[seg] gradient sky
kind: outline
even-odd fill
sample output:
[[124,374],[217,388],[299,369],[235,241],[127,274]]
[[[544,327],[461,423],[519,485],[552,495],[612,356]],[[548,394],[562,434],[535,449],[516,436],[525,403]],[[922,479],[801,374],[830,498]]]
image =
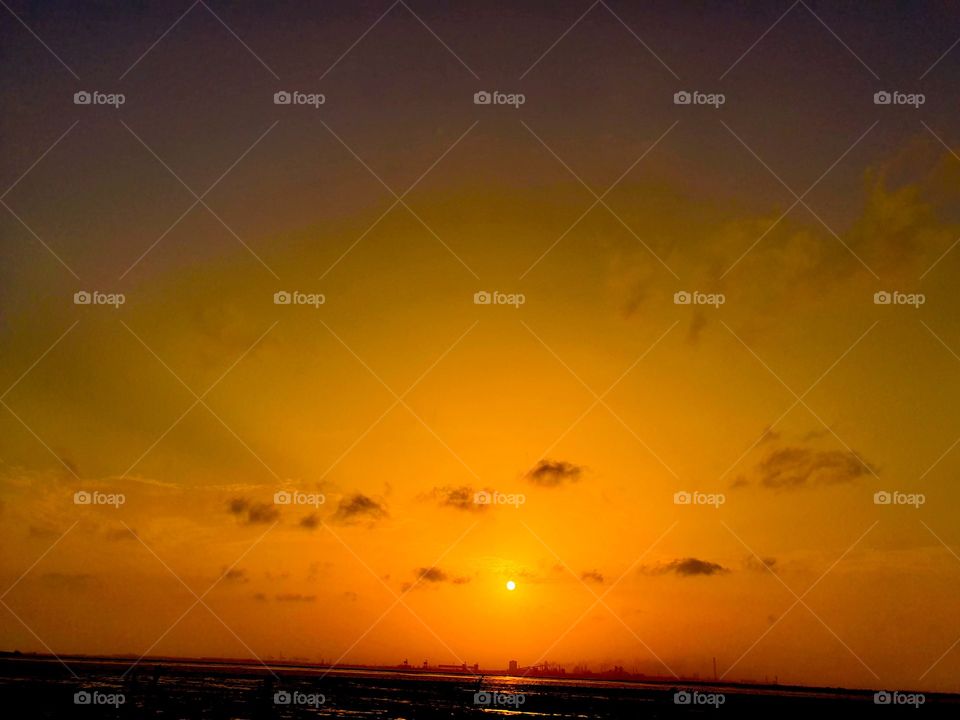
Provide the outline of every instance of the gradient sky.
[[[2,178],[0,273],[0,648],[28,651],[250,657],[381,663],[584,663],[665,675],[720,674],[810,684],[960,690],[958,478],[960,421],[960,249],[960,131],[956,123],[960,12],[952,3],[691,3],[428,3],[125,3],[121,5],[11,2],[0,13]],[[476,507],[472,493],[484,489],[526,495],[523,506]],[[73,105],[76,90],[125,93],[122,108]],[[677,90],[725,93],[723,108],[674,105]],[[76,490],[125,494],[122,508],[75,506]],[[326,94],[321,108],[273,105],[276,90]],[[874,105],[878,90],[925,93],[921,108]],[[523,107],[474,105],[477,90],[524,93]],[[77,290],[125,294],[121,308],[74,305]],[[322,308],[274,305],[278,290],[325,294]],[[675,491],[724,493],[721,508],[674,505]],[[281,489],[324,494],[320,508],[273,505]],[[924,493],[923,507],[874,505],[875,491]],[[523,307],[474,305],[476,291],[524,293]],[[875,291],[923,293],[923,307],[874,305]],[[679,290],[724,294],[722,307],[674,305]]]

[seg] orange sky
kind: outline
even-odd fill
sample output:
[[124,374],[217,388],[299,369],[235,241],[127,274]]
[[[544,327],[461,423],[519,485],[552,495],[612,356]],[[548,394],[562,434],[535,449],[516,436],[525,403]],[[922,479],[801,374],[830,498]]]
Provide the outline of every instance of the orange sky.
[[[0,582],[4,605],[0,648],[36,651],[251,657],[378,663],[559,664],[621,665],[656,675],[709,675],[713,656],[723,676],[833,685],[958,690],[960,542],[956,527],[960,367],[957,236],[958,136],[943,88],[956,76],[960,55],[949,56],[920,85],[931,98],[923,112],[873,105],[874,70],[906,87],[950,44],[928,48],[898,75],[863,29],[829,18],[864,57],[857,59],[801,8],[720,83],[716,79],[777,17],[731,18],[731,38],[676,49],[687,11],[658,34],[647,17],[622,16],[664,55],[666,70],[603,8],[594,12],[522,79],[516,79],[580,13],[564,12],[521,43],[508,41],[544,9],[500,17],[476,7],[423,17],[454,50],[449,51],[400,8],[323,80],[316,79],[380,13],[371,8],[336,19],[337,44],[309,67],[248,14],[228,18],[268,67],[198,9],[119,84],[115,79],[175,18],[158,17],[104,50],[104,70],[55,15],[32,18],[86,80],[78,85],[21,26],[2,29],[26,60],[5,72],[4,89],[22,87],[31,69],[46,78],[37,99],[4,122],[4,138],[19,148],[3,164],[6,188],[0,280]],[[131,96],[120,111],[72,106],[73,90],[112,84]],[[329,110],[273,106],[268,95],[281,86],[327,92]],[[673,91],[712,84],[729,96],[721,110],[672,105]],[[529,96],[523,108],[472,105],[473,91],[497,87]],[[472,18],[511,52],[494,62],[461,26]],[[121,307],[73,304],[79,290],[124,293]],[[877,291],[924,294],[922,306],[874,304]],[[277,291],[324,294],[323,305],[276,305]],[[123,494],[121,506],[74,504],[77,491]],[[922,506],[875,504],[877,491],[923,494]],[[721,306],[675,304],[677,291],[723,294]],[[275,504],[278,490],[323,495],[317,506]],[[483,291],[524,295],[522,306],[474,304]],[[721,506],[675,504],[683,491],[723,495]],[[479,491],[523,495],[522,505],[474,503]],[[815,54],[805,71],[794,67],[786,37]],[[229,56],[213,60],[194,43],[206,36]],[[196,198],[229,169],[207,197],[165,233]],[[918,20],[890,42],[904,42],[927,26]],[[870,22],[900,25],[892,10]],[[70,127],[48,156],[16,181]]]

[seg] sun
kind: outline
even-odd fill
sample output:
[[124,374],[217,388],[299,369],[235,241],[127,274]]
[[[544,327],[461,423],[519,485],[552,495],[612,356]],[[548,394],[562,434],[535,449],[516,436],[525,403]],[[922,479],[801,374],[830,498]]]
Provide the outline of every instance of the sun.
[[514,591],[516,588],[516,583],[512,580],[510,580],[506,582],[506,589],[509,591]]

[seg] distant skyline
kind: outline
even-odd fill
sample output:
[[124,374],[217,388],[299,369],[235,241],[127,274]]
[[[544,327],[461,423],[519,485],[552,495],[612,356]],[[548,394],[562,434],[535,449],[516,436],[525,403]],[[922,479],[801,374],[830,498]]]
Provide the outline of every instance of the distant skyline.
[[960,8],[944,3],[875,3],[861,9],[823,1],[729,4],[589,2],[286,2],[239,7],[210,0],[115,7],[9,0],[0,10],[0,139],[0,650],[62,654],[309,659],[348,664],[419,664],[616,666],[653,675],[710,677],[778,679],[780,683],[960,692],[960,531],[956,525],[960,463],[960,134],[956,113],[960,60]]

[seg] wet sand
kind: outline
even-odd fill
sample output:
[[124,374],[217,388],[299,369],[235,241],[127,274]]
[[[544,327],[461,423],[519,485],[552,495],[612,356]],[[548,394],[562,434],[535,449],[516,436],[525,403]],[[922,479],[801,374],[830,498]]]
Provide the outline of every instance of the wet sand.
[[52,659],[0,658],[0,691],[4,708],[24,708],[8,717],[53,718],[164,718],[202,719],[379,718],[476,718],[495,715],[546,718],[629,718],[710,717],[715,714],[744,718],[812,718],[824,713],[831,717],[883,717],[912,713],[911,717],[960,717],[960,695],[925,694],[921,707],[876,705],[873,691],[860,691],[683,683],[635,683],[536,678],[405,673],[276,666],[269,670],[263,666],[144,662],[123,678],[130,662],[67,659],[68,668]]

